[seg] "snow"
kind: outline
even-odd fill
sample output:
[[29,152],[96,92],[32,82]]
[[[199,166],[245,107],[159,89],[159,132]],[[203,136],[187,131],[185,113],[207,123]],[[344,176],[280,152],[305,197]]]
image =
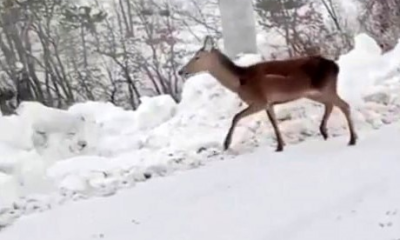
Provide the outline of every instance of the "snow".
[[[251,152],[258,146],[269,146],[268,151],[274,152],[275,138],[265,113],[260,113],[245,119],[239,123],[232,142],[231,149],[227,152],[222,152],[221,145],[233,116],[245,107],[236,95],[223,87],[209,74],[203,73],[192,77],[185,82],[181,101],[178,105],[171,97],[165,95],[150,98],[144,97],[137,111],[127,111],[110,103],[98,102],[79,103],[65,110],[50,109],[37,103],[25,102],[18,109],[18,115],[0,117],[0,139],[0,186],[10,193],[0,194],[0,227],[9,225],[16,219],[23,215],[52,208],[69,201],[88,198],[95,196],[108,196],[117,193],[121,189],[130,187],[147,179],[170,175],[179,170],[195,168],[216,160],[231,158]],[[367,35],[356,36],[356,48],[338,60],[341,69],[339,93],[354,105],[353,116],[357,130],[362,132],[396,122],[400,119],[400,83],[395,64],[390,65],[386,63],[399,61],[398,48],[386,54],[382,55],[374,43]],[[277,108],[277,117],[281,121],[280,128],[287,143],[292,144],[318,137],[320,139],[318,128],[323,111],[322,106],[306,100],[300,100]],[[328,129],[331,136],[348,135],[345,120],[339,110],[335,109],[329,122]],[[241,65],[248,65],[263,60],[260,55],[243,55],[236,62]],[[347,141],[342,139],[340,148],[345,148]],[[290,145],[285,148],[289,151],[294,147]],[[382,65],[388,66],[382,70]]]
[[253,239],[318,240],[322,238],[327,240],[348,239],[365,240],[388,239],[398,239],[400,235],[400,195],[398,188],[400,167],[398,146],[399,142],[393,140],[393,135],[400,131],[399,126],[393,125],[374,132],[364,132],[358,147],[345,147],[346,137],[340,137],[326,142],[317,140],[313,140],[294,146],[282,154],[272,152],[267,146],[228,161],[214,162],[196,170],[188,171],[161,179],[157,179],[120,192],[115,196],[68,203],[55,209],[23,218],[0,233],[0,238],[6,240],[16,240],[25,239],[28,233],[31,240],[83,240],[90,239],[119,240],[132,239],[151,240],[155,239],[230,240]]
[[355,37],[355,46],[353,50],[344,55],[339,58],[338,62],[341,68],[339,75],[340,80],[338,86],[338,91],[343,98],[355,105],[360,105],[363,101],[363,94],[373,86],[377,78],[376,71],[381,71],[380,67],[383,60],[382,51],[378,44],[370,37],[366,34],[360,34]]
[[18,195],[16,194],[17,184],[12,176],[0,172],[0,190],[1,188],[0,195],[0,206],[4,205],[8,205],[12,203]]
[[171,96],[167,95],[163,95],[155,98],[143,97],[141,99],[141,104],[137,110],[137,118],[135,122],[137,124],[137,128],[147,130],[158,126],[167,121],[173,117],[176,111],[176,103]]

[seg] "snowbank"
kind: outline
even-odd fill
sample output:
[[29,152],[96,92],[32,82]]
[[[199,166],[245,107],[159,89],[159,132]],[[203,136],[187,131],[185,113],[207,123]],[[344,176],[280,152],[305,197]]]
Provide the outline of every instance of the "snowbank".
[[47,107],[39,103],[33,102],[22,102],[16,111],[17,115],[0,117],[0,130],[2,133],[0,141],[8,145],[28,151],[35,148],[41,155],[48,155],[47,160],[63,158],[67,158],[75,154],[86,152],[96,152],[96,137],[93,131],[96,124],[92,121],[76,114],[62,110]]
[[373,70],[375,66],[381,62],[381,49],[375,41],[366,34],[361,34],[355,37],[355,45],[354,49],[340,57],[338,61],[340,68],[338,90],[341,96],[346,100],[350,102],[354,105],[358,105],[362,104],[362,95],[373,85],[374,81]]
[[[184,86],[181,103],[177,104],[168,96],[160,96],[152,98],[142,98],[142,104],[137,111],[126,111],[109,103],[91,102],[77,104],[66,110],[51,109],[36,103],[24,103],[18,111],[19,116],[0,117],[0,130],[10,135],[1,135],[0,144],[0,151],[7,153],[0,160],[0,170],[2,174],[0,185],[6,189],[16,204],[8,209],[5,203],[0,207],[0,226],[8,224],[18,215],[37,210],[43,210],[67,200],[82,198],[95,195],[109,195],[121,188],[130,186],[151,177],[162,176],[176,170],[196,167],[216,158],[223,158],[249,151],[260,145],[275,146],[275,137],[266,116],[263,112],[247,118],[239,123],[232,142],[232,149],[226,153],[222,153],[221,144],[229,127],[232,117],[245,106],[237,96],[220,85],[214,78],[206,73],[189,78]],[[372,40],[363,34],[356,38],[356,48],[339,60],[341,71],[339,82],[341,94],[351,100],[357,107],[352,110],[357,129],[373,129],[400,119],[400,86],[397,76],[390,77],[391,84],[384,84],[388,79],[375,86],[374,75],[383,63],[399,60],[398,48],[383,56]],[[318,126],[324,110],[321,105],[305,100],[300,100],[280,107],[277,112],[282,133],[287,143],[297,143],[313,137],[319,137]],[[345,120],[341,113],[335,109],[329,122],[329,132],[331,136],[347,134]],[[262,57],[255,55],[246,55],[237,60],[237,64],[244,65],[260,61]],[[22,189],[12,193],[17,184],[22,184]],[[31,194],[46,193],[47,198]],[[393,63],[393,68],[384,68],[388,73],[396,67]],[[5,201],[10,202],[10,197],[4,197]],[[22,201],[15,199],[23,195]],[[16,205],[20,211],[14,211]]]

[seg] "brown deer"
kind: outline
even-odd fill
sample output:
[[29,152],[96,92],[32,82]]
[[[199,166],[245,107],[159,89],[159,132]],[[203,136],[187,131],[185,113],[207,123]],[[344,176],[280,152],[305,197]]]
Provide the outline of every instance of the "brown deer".
[[337,106],[343,113],[346,118],[350,134],[350,138],[349,145],[355,145],[357,140],[357,135],[355,131],[351,117],[351,113],[349,105],[338,96],[336,89],[339,66],[333,61],[324,58],[320,56],[312,56],[299,58],[295,59],[263,62],[246,67],[238,66],[214,46],[213,40],[210,36],[206,36],[203,47],[196,52],[194,56],[177,74],[187,77],[202,72],[208,72],[224,86],[238,95],[248,106],[243,110],[235,115],[232,121],[231,125],[224,142],[224,150],[228,150],[236,124],[243,118],[263,110],[266,110],[269,119],[273,127],[277,141],[277,146],[276,151],[282,151],[285,144],[282,138],[275,115],[274,109],[274,105],[286,103],[302,98],[306,98],[320,103],[325,106],[325,111],[319,129],[321,134],[325,140],[328,138],[327,125],[328,119],[332,112],[334,106]]

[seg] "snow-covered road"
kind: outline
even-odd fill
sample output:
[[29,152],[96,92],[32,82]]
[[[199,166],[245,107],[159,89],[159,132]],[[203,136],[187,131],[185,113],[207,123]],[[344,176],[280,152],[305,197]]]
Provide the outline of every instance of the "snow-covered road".
[[396,124],[375,131],[361,133],[359,144],[355,147],[346,147],[347,136],[331,139],[326,142],[316,139],[294,146],[289,146],[284,153],[273,153],[270,147],[261,148],[253,153],[241,156],[235,159],[211,163],[206,166],[191,171],[179,172],[167,177],[154,179],[130,189],[121,190],[114,196],[69,203],[46,212],[24,216],[0,233],[0,240],[86,240],[95,239],[118,240],[244,240],[273,240],[336,240],[340,239],[363,240],[400,240],[400,140],[400,127]]

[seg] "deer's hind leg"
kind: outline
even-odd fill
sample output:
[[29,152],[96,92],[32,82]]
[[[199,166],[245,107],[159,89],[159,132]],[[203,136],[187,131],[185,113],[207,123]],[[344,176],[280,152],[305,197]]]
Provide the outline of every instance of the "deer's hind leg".
[[313,97],[309,97],[309,99],[322,104],[324,105],[325,109],[321,122],[319,128],[319,130],[325,141],[326,140],[329,138],[327,127],[327,124],[330,116],[333,110],[334,104],[326,100],[325,101],[322,97],[318,97],[314,96]]
[[332,98],[332,103],[340,109],[344,115],[346,119],[348,126],[350,135],[350,139],[348,145],[352,146],[355,145],[356,145],[357,139],[357,134],[356,134],[353,122],[351,118],[351,110],[349,104],[338,96],[336,93]]
[[236,114],[233,118],[231,125],[227,134],[224,141],[224,150],[227,150],[229,147],[231,143],[232,137],[237,124],[241,119],[256,113],[259,112],[264,109],[264,106],[263,106],[256,104],[252,104],[254,105],[250,105],[246,108],[240,112]]
[[276,136],[277,142],[277,146],[276,151],[279,152],[283,151],[284,146],[285,144],[282,137],[281,133],[279,129],[273,105],[268,105],[267,109],[266,110],[268,117],[272,125]]
[[[351,118],[351,112],[349,104],[339,97],[337,93],[336,92],[334,93],[327,93],[317,96],[307,97],[310,99],[321,103],[325,105],[325,112],[323,118],[321,122],[320,129],[321,133],[324,137],[327,136],[326,125],[330,115],[331,115],[333,108],[333,106],[336,106],[341,110],[345,117],[347,122],[350,134],[350,139],[348,144],[351,145],[355,145],[357,141],[357,135],[355,131],[353,122]],[[326,134],[325,136],[323,135]]]

